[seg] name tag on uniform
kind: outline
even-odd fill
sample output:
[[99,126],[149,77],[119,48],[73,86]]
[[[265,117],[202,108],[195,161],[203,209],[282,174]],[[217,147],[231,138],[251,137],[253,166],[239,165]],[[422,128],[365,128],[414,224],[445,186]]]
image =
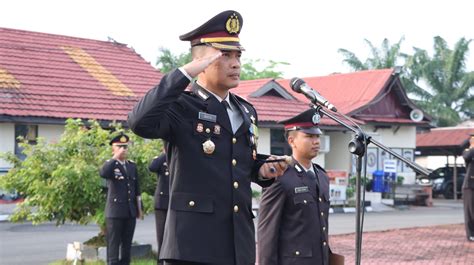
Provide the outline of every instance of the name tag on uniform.
[[212,122],[216,122],[216,115],[211,114],[203,112],[199,112],[198,114],[198,118],[201,120]]
[[304,187],[295,187],[295,194],[302,193],[304,193],[309,192],[309,188],[306,186],[302,186]]

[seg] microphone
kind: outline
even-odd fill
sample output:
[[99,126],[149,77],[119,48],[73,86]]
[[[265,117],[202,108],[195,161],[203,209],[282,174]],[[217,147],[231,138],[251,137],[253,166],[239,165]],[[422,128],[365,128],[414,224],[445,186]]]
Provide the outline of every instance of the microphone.
[[304,95],[313,102],[316,102],[335,112],[337,112],[337,111],[336,107],[332,104],[320,94],[316,91],[307,85],[307,83],[303,80],[299,78],[295,77],[293,78],[292,78],[290,82],[290,86],[292,90],[298,93],[300,93]]

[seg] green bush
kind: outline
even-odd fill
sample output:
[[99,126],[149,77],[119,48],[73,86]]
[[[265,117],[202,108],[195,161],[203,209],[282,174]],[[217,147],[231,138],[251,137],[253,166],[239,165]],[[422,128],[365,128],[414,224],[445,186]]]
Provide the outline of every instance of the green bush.
[[65,131],[57,143],[47,143],[43,138],[37,138],[37,145],[31,145],[26,142],[20,143],[26,158],[23,162],[12,153],[0,154],[0,157],[11,163],[13,167],[8,173],[0,178],[0,188],[7,190],[17,190],[25,199],[11,216],[11,221],[18,222],[27,220],[37,224],[49,221],[56,221],[57,226],[67,221],[83,224],[94,222],[100,225],[102,234],[105,230],[105,221],[104,212],[106,197],[104,190],[104,181],[99,175],[99,169],[106,160],[112,158],[112,153],[109,143],[111,135],[123,131],[131,137],[132,142],[129,152],[129,159],[134,160],[138,166],[139,178],[141,187],[145,213],[153,212],[153,199],[151,195],[155,191],[156,175],[148,171],[148,165],[152,158],[161,152],[161,141],[155,141],[145,140],[122,128],[120,124],[110,124],[110,130],[103,129],[97,121],[90,120],[86,125],[81,119],[70,119],[66,121]]

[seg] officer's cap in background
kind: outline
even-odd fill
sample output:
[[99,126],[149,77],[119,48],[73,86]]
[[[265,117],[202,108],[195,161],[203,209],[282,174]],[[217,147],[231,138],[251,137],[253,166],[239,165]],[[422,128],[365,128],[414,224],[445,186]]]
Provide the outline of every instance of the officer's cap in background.
[[220,50],[234,50],[243,51],[244,49],[240,44],[239,34],[243,24],[242,16],[237,11],[229,10],[220,13],[199,27],[186,34],[180,36],[180,40],[185,41],[190,41],[192,47],[199,45],[209,45]]
[[318,126],[321,117],[319,113],[315,109],[311,108],[311,109],[305,111],[291,118],[285,120],[279,121],[280,124],[284,124],[285,131],[300,131],[309,134],[321,135],[322,133]]
[[124,146],[128,145],[129,141],[129,136],[123,133],[120,133],[120,134],[112,138],[109,144],[111,145],[115,145]]

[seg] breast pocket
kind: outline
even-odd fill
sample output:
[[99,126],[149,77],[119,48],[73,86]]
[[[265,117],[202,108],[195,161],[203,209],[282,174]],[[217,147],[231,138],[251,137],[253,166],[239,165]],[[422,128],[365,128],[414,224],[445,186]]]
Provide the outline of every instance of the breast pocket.
[[208,213],[214,213],[214,207],[213,198],[210,196],[198,194],[179,192],[174,192],[171,196],[170,208],[174,210],[181,211],[189,212]]
[[296,194],[293,199],[294,204],[300,206],[300,207],[304,207],[305,205],[309,205],[315,203],[314,197],[308,192],[304,193],[298,194]]

